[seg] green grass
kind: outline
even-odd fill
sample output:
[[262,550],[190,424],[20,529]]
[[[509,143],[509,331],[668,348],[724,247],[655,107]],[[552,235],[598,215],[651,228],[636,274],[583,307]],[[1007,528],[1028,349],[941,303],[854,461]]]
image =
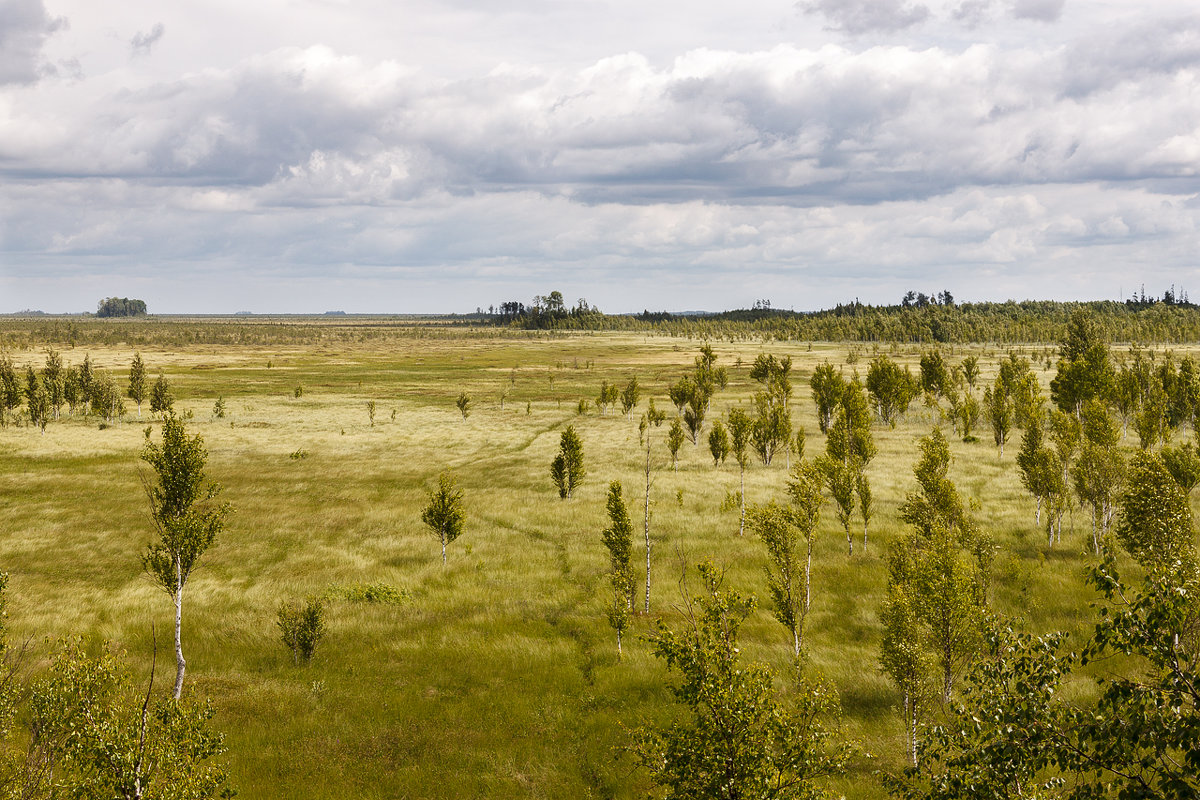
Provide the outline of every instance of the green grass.
[[[690,368],[700,342],[624,334],[514,337],[466,333],[354,343],[140,348],[151,377],[162,367],[210,452],[209,472],[236,511],[188,586],[185,609],[186,691],[212,697],[229,747],[228,763],[243,797],[634,797],[646,792],[645,779],[620,752],[628,728],[674,715],[666,673],[639,639],[659,615],[676,621],[681,566],[710,556],[726,568],[728,583],[766,598],[762,544],[737,536],[738,512],[719,509],[739,481],[736,464],[714,468],[705,443],[684,445],[677,473],[670,468],[664,428],[653,431],[653,614],[636,618],[621,662],[604,615],[604,499],[609,481],[622,480],[639,537],[644,486],[636,417],[576,415],[578,398],[593,400],[602,380],[621,384],[636,373],[646,396],[673,413],[665,389]],[[138,422],[133,407],[123,423],[98,431],[95,419],[65,418],[41,434],[29,427],[0,428],[0,566],[10,573],[10,625],[13,637],[33,637],[42,656],[51,648],[42,638],[75,632],[119,644],[142,673],[150,666],[152,625],[162,656],[169,651],[173,606],[141,573],[139,557],[151,534],[138,457],[150,411]],[[826,507],[815,559],[813,608],[805,633],[811,664],[840,687],[848,731],[872,754],[835,786],[850,798],[880,797],[875,771],[899,768],[904,757],[896,696],[877,664],[887,545],[904,531],[896,511],[913,484],[916,443],[936,422],[933,412],[916,404],[896,428],[874,427],[879,453],[869,469],[877,505],[868,547],[849,558],[832,508]],[[997,541],[994,607],[1024,620],[1032,630],[1086,630],[1091,593],[1084,585],[1086,516],[1077,510],[1062,547],[1049,553],[1015,469],[1015,440],[1000,459],[984,428],[977,444],[953,443],[952,476]],[[793,420],[806,428],[809,456],[823,449],[806,381],[819,362],[845,363],[847,347],[720,342],[714,346],[732,381],[714,400],[709,420],[752,395],[749,364],[763,350],[795,358]],[[329,596],[329,632],[312,664],[296,667],[278,638],[273,609],[282,598]],[[452,468],[466,493],[467,529],[442,568],[438,543],[421,528],[420,509],[439,472]],[[575,424],[584,442],[588,478],[575,499],[559,501],[548,467],[566,424]],[[789,638],[764,608],[744,626],[745,653],[787,673]],[[787,476],[782,455],[769,469],[753,463],[745,475],[749,503],[783,498]],[[380,583],[396,588],[403,603],[358,603],[345,589]],[[92,349],[92,360],[124,381],[132,348]],[[994,375],[997,348],[947,349],[952,364],[971,351],[982,356],[980,387]],[[882,347],[915,370],[919,347]],[[453,403],[461,390],[473,396],[473,412],[464,420]],[[859,343],[854,366],[864,376],[872,350]],[[160,686],[170,685],[174,665],[159,657]],[[227,401],[226,419],[210,415],[218,395]],[[27,350],[13,355],[19,364],[42,357]],[[378,403],[375,426],[368,422],[368,400]],[[83,351],[65,352],[66,363],[81,363]]]

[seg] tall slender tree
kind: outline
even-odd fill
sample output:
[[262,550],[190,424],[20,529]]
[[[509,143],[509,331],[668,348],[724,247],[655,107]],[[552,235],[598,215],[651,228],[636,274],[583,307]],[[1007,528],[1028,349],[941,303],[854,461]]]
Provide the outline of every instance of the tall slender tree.
[[157,535],[142,556],[143,568],[172,599],[175,606],[175,650],[177,671],[173,695],[177,701],[181,695],[186,665],[182,647],[182,620],[184,593],[190,575],[222,529],[230,507],[215,502],[221,487],[207,480],[204,470],[208,455],[200,435],[188,436],[182,419],[169,412],[164,421],[161,445],[153,442],[147,428],[147,438],[141,457],[154,471],[153,479],[143,478]]
[[142,404],[147,396],[147,382],[145,366],[139,352],[136,352],[130,367],[128,397],[137,403],[139,420]]

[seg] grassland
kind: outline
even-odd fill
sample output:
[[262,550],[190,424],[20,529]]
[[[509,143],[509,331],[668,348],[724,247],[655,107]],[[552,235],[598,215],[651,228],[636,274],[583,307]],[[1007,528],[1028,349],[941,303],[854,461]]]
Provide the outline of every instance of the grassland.
[[[186,691],[214,699],[233,777],[244,798],[634,797],[645,793],[645,780],[619,752],[628,729],[675,714],[667,676],[642,642],[630,636],[621,662],[603,612],[605,554],[599,540],[608,482],[620,479],[630,500],[641,497],[643,458],[635,416],[576,414],[578,398],[594,398],[602,381],[623,383],[632,375],[666,409],[666,387],[689,369],[700,342],[629,334],[501,336],[467,331],[355,341],[234,345],[137,345],[153,376],[161,368],[210,451],[209,472],[236,511],[189,586],[185,610]],[[0,428],[0,567],[10,573],[10,628],[14,637],[33,637],[42,656],[53,646],[44,638],[82,632],[90,642],[114,641],[143,674],[150,667],[152,625],[164,645],[173,624],[170,600],[142,574],[139,557],[151,534],[138,457],[149,415],[131,407],[125,421],[101,431],[93,418],[64,418],[40,434],[33,427]],[[836,788],[854,799],[880,796],[876,772],[901,766],[903,747],[895,694],[877,665],[886,547],[901,529],[896,510],[911,489],[916,442],[937,423],[936,412],[916,404],[896,428],[874,427],[879,453],[869,469],[878,504],[869,547],[850,558],[831,508],[824,516],[814,568],[814,607],[805,633],[811,664],[838,684],[846,714],[845,730],[870,752]],[[986,433],[978,443],[954,442],[953,478],[998,542],[995,606],[1035,630],[1085,631],[1092,594],[1084,585],[1086,516],[1076,510],[1062,546],[1048,551],[1014,466],[1015,444],[1000,458]],[[738,483],[736,464],[715,468],[705,445],[685,444],[677,471],[671,469],[663,430],[655,431],[652,507],[655,576],[652,615],[635,619],[635,634],[648,631],[655,617],[675,618],[681,565],[709,556],[726,568],[728,583],[766,598],[762,545],[737,535],[737,511],[721,508]],[[807,429],[809,454],[823,448],[807,386],[813,368],[824,360],[865,373],[869,347],[713,342],[731,385],[714,399],[710,419],[751,397],[750,362],[763,350],[795,359],[793,420]],[[273,610],[280,600],[379,582],[403,588],[407,601],[394,605],[333,600],[328,635],[312,664],[296,667],[278,639]],[[437,543],[421,527],[419,511],[440,470],[453,470],[466,493],[468,526],[443,569]],[[547,473],[561,429],[574,423],[584,442],[589,477],[575,499],[560,502]],[[764,609],[744,627],[746,655],[787,671],[790,639]],[[787,474],[783,458],[745,473],[748,502],[782,499]],[[123,383],[134,348],[118,342],[85,350]],[[943,349],[951,363],[976,353],[989,381],[1001,351],[982,347]],[[919,347],[884,347],[900,362],[915,365]],[[453,403],[461,390],[474,397],[473,412],[464,420]],[[17,364],[42,362],[39,349],[10,352]],[[160,657],[161,686],[170,685],[173,665]],[[63,351],[67,364],[83,361],[83,347]],[[211,414],[217,397],[226,398],[227,418]],[[377,403],[375,425],[368,423],[367,401]]]

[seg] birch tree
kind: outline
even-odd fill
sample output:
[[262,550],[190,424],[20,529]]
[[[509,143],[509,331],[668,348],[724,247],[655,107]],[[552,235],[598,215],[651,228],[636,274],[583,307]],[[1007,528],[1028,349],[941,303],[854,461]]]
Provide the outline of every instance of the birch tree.
[[447,472],[439,475],[438,487],[431,492],[427,504],[422,513],[422,522],[426,525],[430,532],[440,542],[443,567],[446,563],[446,551],[447,545],[457,539],[462,533],[464,529],[463,491],[457,487],[453,475]]
[[139,351],[134,357],[130,367],[128,395],[137,405],[139,420],[142,404],[147,397],[147,383],[145,366]]
[[744,473],[749,460],[749,449],[753,428],[753,422],[745,412],[738,408],[731,408],[728,414],[728,423],[731,451],[739,466],[740,487],[739,491],[740,511],[739,536],[744,534],[746,512]]
[[645,453],[644,472],[645,482],[644,505],[644,533],[646,568],[645,612],[649,614],[651,587],[652,543],[650,533],[650,495],[652,483],[651,442],[651,428],[661,427],[666,417],[666,413],[656,408],[652,398],[648,404],[648,409],[641,419],[639,426],[639,432],[645,443]]
[[229,507],[215,501],[221,487],[207,480],[204,470],[208,455],[200,435],[188,436],[182,419],[169,412],[164,421],[161,446],[147,438],[141,457],[154,471],[153,479],[143,476],[152,518],[158,538],[149,544],[142,558],[143,569],[171,597],[175,607],[175,650],[177,670],[173,693],[177,701],[181,695],[186,665],[182,647],[182,619],[185,587],[192,572],[223,527]]

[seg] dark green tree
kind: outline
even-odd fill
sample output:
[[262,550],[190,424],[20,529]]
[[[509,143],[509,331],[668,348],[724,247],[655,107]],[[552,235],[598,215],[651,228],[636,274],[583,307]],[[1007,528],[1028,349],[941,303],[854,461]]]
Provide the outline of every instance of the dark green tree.
[[586,475],[582,443],[573,426],[568,426],[561,435],[559,452],[551,463],[551,475],[560,493],[560,498],[565,499],[571,498],[575,489],[579,486]]
[[610,484],[607,502],[609,525],[602,533],[602,541],[609,553],[609,571],[608,576],[613,595],[607,614],[610,624],[617,633],[618,659],[622,653],[622,635],[628,626],[634,606],[635,577],[632,565],[633,528],[622,495],[622,487],[618,480]]

